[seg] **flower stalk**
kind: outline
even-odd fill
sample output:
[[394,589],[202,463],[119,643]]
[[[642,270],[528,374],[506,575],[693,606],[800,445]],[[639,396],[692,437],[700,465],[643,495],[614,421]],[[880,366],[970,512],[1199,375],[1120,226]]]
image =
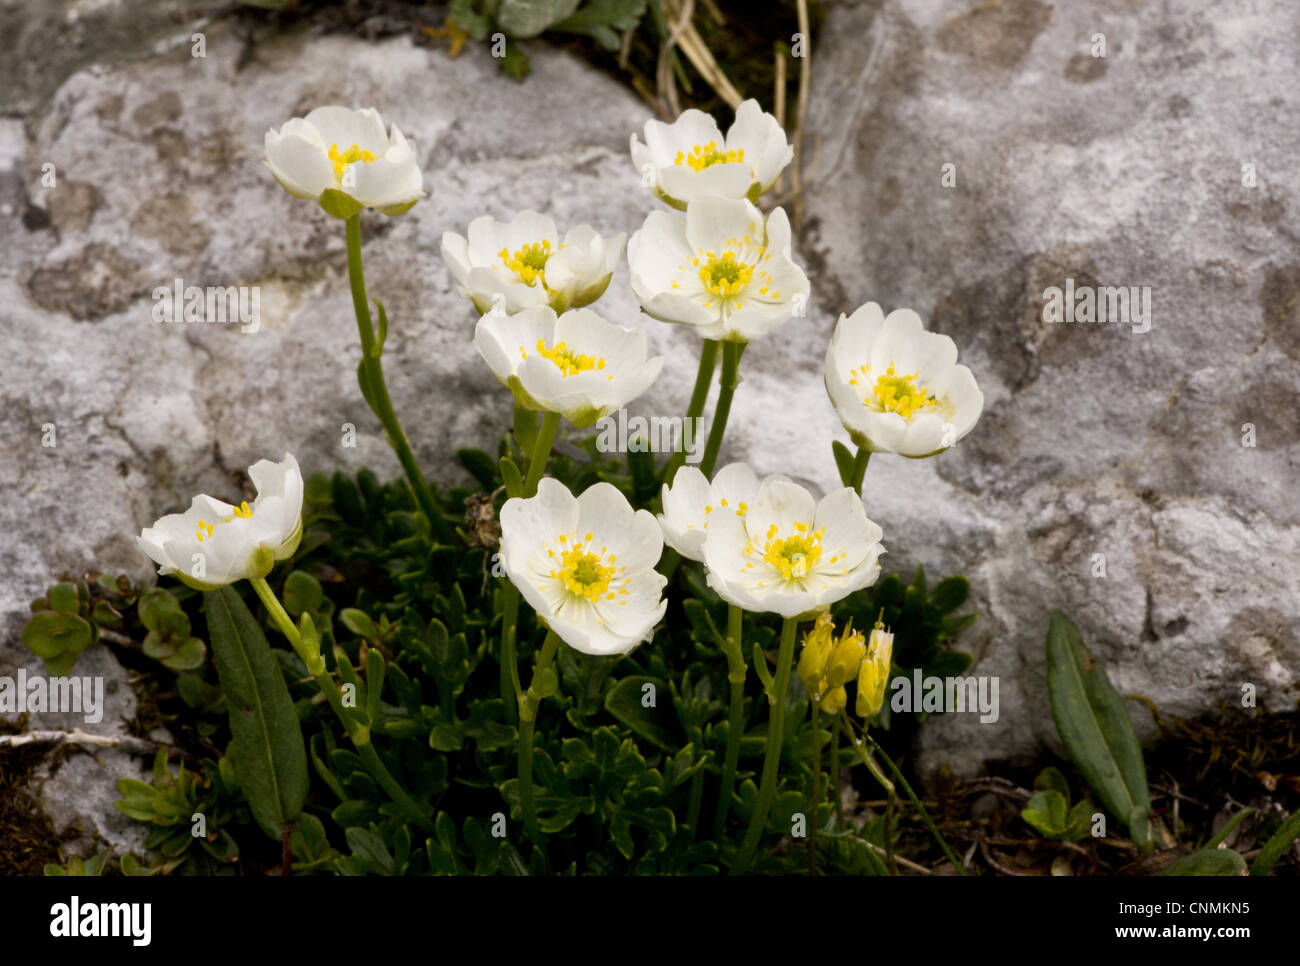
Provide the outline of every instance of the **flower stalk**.
[[734,394],[739,384],[738,371],[739,362],[745,348],[745,342],[725,342],[722,349],[723,360],[720,381],[719,395],[704,454],[699,467],[706,477],[711,475],[719,455]]
[[793,658],[798,618],[786,618],[783,622],[774,688],[769,694],[770,712],[758,801],[750,821],[735,868],[740,873],[749,868],[759,841],[766,826],[767,817],[775,792],[782,748],[784,741],[785,705]]
[[[517,661],[517,624],[520,594],[513,582],[507,581],[503,598],[503,615],[500,654],[501,677],[500,682],[502,699],[506,709],[507,720],[513,723],[516,716],[517,697],[520,693],[519,675]],[[544,473],[560,422],[559,413],[546,412],[543,418],[533,451],[530,456],[522,493],[509,493],[510,497],[530,497],[536,494],[538,484]]]
[[543,647],[535,663],[532,680],[528,689],[519,698],[520,729],[518,748],[518,766],[519,798],[526,833],[533,842],[540,842],[540,830],[537,819],[534,799],[532,779],[533,752],[535,737],[535,720],[538,709],[543,698],[554,692],[555,673],[552,666],[560,639],[554,631],[548,631]]
[[721,835],[732,803],[740,746],[744,725],[744,687],[746,676],[746,667],[741,640],[743,612],[741,608],[729,604],[728,613],[728,630],[724,645],[724,653],[728,661],[730,693],[730,704],[728,722],[728,734],[720,792],[714,819],[714,830],[716,837]]
[[335,713],[369,773],[414,824],[433,832],[433,824],[418,805],[405,791],[388,770],[371,743],[369,725],[360,721],[344,706],[339,688],[327,671],[310,617],[304,614],[303,621],[304,634],[293,622],[265,578],[250,578],[250,582],[277,625],[306,665],[315,682]]
[[383,373],[381,358],[386,332],[386,319],[381,305],[378,337],[373,327],[366,291],[361,252],[360,217],[359,212],[346,219],[346,238],[348,269],[355,314],[362,346],[362,359],[358,369],[358,379],[364,398],[382,425],[412,488],[416,503],[428,520],[433,532],[441,542],[451,543],[451,533],[412,452],[409,442],[393,409]]
[[[695,426],[694,420],[702,415],[716,367],[719,344],[718,340],[706,339],[702,343],[698,371],[683,425]],[[675,474],[685,462],[686,450],[684,440],[678,450],[672,454],[664,472],[663,481],[664,485],[671,485]]]

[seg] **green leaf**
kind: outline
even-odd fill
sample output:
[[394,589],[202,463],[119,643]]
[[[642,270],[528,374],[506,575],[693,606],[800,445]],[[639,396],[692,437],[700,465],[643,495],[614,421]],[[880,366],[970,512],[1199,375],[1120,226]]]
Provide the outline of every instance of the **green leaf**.
[[47,598],[50,609],[56,611],[76,614],[78,610],[79,600],[76,585],[70,582],[63,582],[52,586],[48,593]]
[[518,43],[512,41],[506,45],[505,56],[499,59],[500,68],[506,75],[517,81],[521,82],[526,79],[530,72],[531,68],[529,57]]
[[228,586],[205,595],[205,609],[215,665],[227,701],[236,774],[254,816],[267,835],[278,841],[284,828],[299,816],[308,790],[306,755],[299,721],[283,677],[258,624],[238,594]]
[[1251,876],[1267,876],[1277,862],[1300,835],[1300,810],[1290,816],[1264,845],[1252,864],[1250,871]]
[[1245,859],[1236,852],[1226,849],[1215,848],[1203,850],[1180,858],[1157,874],[1164,876],[1236,876],[1248,874]]
[[1069,755],[1101,800],[1119,820],[1130,824],[1130,833],[1137,844],[1145,849],[1150,845],[1148,814],[1150,805],[1145,766],[1139,742],[1122,699],[1113,688],[1103,668],[1097,664],[1083,644],[1077,627],[1060,611],[1053,611],[1046,640],[1049,695],[1054,723]]
[[1031,798],[1027,808],[1021,811],[1021,817],[1029,824],[1046,837],[1054,839],[1062,837],[1065,833],[1068,825],[1068,800],[1056,790],[1049,789],[1037,792]]
[[315,612],[324,600],[324,593],[320,583],[316,578],[300,570],[293,570],[285,580],[283,591],[283,604],[288,613],[296,617],[305,612]]
[[1233,816],[1205,845],[1205,849],[1217,848],[1231,833],[1238,826],[1255,811],[1252,807],[1246,807]]
[[941,580],[934,588],[929,595],[929,605],[946,614],[961,606],[969,597],[970,587],[968,579],[962,576],[953,576]]
[[853,455],[843,443],[837,440],[832,443],[833,455],[841,481],[844,486],[853,486],[854,466],[855,459]]
[[643,689],[646,684],[653,684],[656,703],[669,697],[663,680],[645,676],[630,676],[619,680],[606,696],[604,706],[611,715],[638,735],[665,749],[673,747],[677,744],[668,730],[664,728],[662,722],[673,718],[671,703],[661,707],[643,707],[643,698],[648,692]]
[[523,479],[517,466],[509,457],[503,457],[499,463],[500,475],[508,495],[514,497],[523,495]]
[[380,635],[378,629],[368,615],[360,610],[352,608],[344,608],[339,615],[340,621],[351,631],[358,636],[370,639],[378,639]]
[[501,30],[511,37],[524,38],[537,36],[552,25],[571,15],[578,6],[579,0],[501,0],[496,12],[496,21]]
[[1053,790],[1057,792],[1068,802],[1070,795],[1068,783],[1063,774],[1056,767],[1050,766],[1040,771],[1033,782],[1035,791]]
[[609,51],[619,50],[620,45],[619,32],[636,29],[645,11],[647,0],[590,0],[572,15],[552,25],[551,29],[555,31],[590,35]]
[[484,489],[490,492],[496,489],[500,482],[497,475],[497,464],[482,449],[462,448],[457,451],[457,457],[463,466],[478,482]]
[[202,666],[207,654],[206,646],[202,640],[194,637],[190,637],[181,642],[171,655],[162,659],[162,664],[172,670],[179,672],[183,672],[196,670]]
[[26,647],[42,658],[52,659],[69,654],[73,659],[93,642],[94,631],[91,624],[75,614],[62,611],[42,611],[33,616],[21,633],[21,640]]

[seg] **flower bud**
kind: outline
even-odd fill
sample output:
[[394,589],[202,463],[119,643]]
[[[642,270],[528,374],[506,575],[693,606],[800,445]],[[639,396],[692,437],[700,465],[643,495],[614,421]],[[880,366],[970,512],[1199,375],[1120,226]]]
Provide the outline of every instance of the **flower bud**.
[[833,649],[833,622],[828,612],[824,612],[817,618],[814,628],[805,635],[803,646],[795,672],[810,696],[818,696],[822,693],[825,671]]
[[890,678],[893,634],[885,629],[879,618],[868,639],[866,655],[859,670],[856,709],[859,718],[869,719],[879,712],[884,702],[885,692]]
[[859,632],[853,632],[851,622],[835,644],[825,673],[828,686],[832,688],[839,688],[851,681],[857,676],[861,662],[866,651],[866,638]]

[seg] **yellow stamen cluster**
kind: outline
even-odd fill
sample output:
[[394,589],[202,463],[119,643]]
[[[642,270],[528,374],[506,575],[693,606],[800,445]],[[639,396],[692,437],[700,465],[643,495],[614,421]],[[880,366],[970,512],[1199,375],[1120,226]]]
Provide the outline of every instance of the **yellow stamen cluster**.
[[355,143],[341,153],[337,143],[332,143],[329,149],[328,157],[332,164],[336,181],[342,181],[345,168],[349,165],[357,162],[370,163],[376,160],[375,155],[367,150],[362,150]]
[[202,542],[213,535],[214,529],[217,523],[228,523],[237,518],[250,519],[252,514],[247,502],[243,501],[239,506],[233,508],[232,515],[214,523],[199,519],[196,534],[197,542]]
[[695,171],[701,171],[715,164],[724,163],[738,163],[744,161],[744,149],[726,151],[720,150],[715,141],[711,141],[706,144],[694,146],[689,153],[678,151],[675,160],[675,164],[688,166]]
[[551,244],[548,239],[537,243],[526,244],[512,254],[504,247],[498,254],[506,268],[514,272],[521,281],[531,286],[540,281],[545,288],[545,266],[551,254]]
[[767,533],[763,551],[763,560],[779,572],[785,580],[798,580],[806,577],[810,569],[818,563],[822,555],[822,543],[825,527],[810,532],[809,525],[801,522],[794,524],[795,533],[780,538],[776,524],[772,524]]
[[765,265],[773,256],[766,248],[761,223],[750,223],[748,232],[742,236],[723,239],[716,252],[698,248],[688,267],[684,262],[676,267],[682,275],[671,283],[672,289],[680,289],[691,274],[697,274],[708,296],[703,304],[711,308],[715,301],[720,302],[724,317],[732,311],[742,309],[741,294],[770,304],[780,300],[780,292],[773,287],[774,281]]
[[872,385],[869,377],[870,365],[864,365],[851,370],[849,384],[853,386],[871,385],[870,390],[865,400],[868,405],[881,412],[896,412],[909,422],[917,413],[931,411],[939,407],[939,401],[922,385],[918,384],[919,372],[899,375],[896,371],[895,365],[892,361],[884,374],[878,377]]
[[[547,547],[546,554],[550,561],[549,577],[559,582],[571,596],[594,603],[599,600],[612,601],[629,593],[626,579],[619,580],[618,576],[624,568],[617,567],[617,557],[602,545],[597,551],[593,544],[594,534],[588,532],[582,540],[571,540],[569,535],[561,534],[555,539],[559,550]],[[620,600],[619,604],[625,606],[627,600]],[[622,585],[611,589],[611,583]]]
[[751,281],[754,271],[754,267],[738,260],[734,252],[726,251],[721,256],[710,253],[705,264],[700,269],[699,276],[706,290],[715,296],[721,298],[729,298],[741,292]]
[[561,342],[549,348],[545,344],[544,339],[539,339],[536,346],[536,352],[541,356],[548,359],[558,367],[564,377],[588,371],[605,369],[606,361],[603,357],[597,358],[589,355],[577,353],[567,347],[567,343]]
[[575,548],[564,553],[561,562],[561,568],[555,576],[571,594],[590,600],[596,600],[607,593],[610,581],[614,574],[614,568],[603,564],[599,555]]

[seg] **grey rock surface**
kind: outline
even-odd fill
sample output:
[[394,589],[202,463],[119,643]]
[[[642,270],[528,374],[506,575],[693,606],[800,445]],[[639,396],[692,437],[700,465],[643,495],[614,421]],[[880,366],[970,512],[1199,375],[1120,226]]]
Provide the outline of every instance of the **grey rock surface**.
[[[1294,497],[1300,424],[1297,228],[1294,40],[1275,26],[1289,12],[1283,0],[1179,9],[1007,0],[1000,4],[896,2],[834,5],[815,48],[801,260],[814,284],[810,315],[747,351],[728,435],[728,456],[826,488],[836,485],[829,439],[845,438],[821,385],[822,356],[836,316],[868,300],[917,309],[933,328],[951,334],[984,390],[987,410],[972,435],[936,460],[873,459],[867,479],[867,511],[884,526],[888,568],[970,574],[981,619],[964,639],[979,672],[1001,678],[999,721],[950,714],[923,729],[928,763],[970,773],[988,758],[1027,756],[1056,745],[1046,701],[1042,643],[1050,606],[1071,611],[1120,691],[1143,693],[1174,714],[1206,711],[1253,682],[1265,707],[1294,708],[1300,672],[1300,502]],[[539,45],[525,86],[504,79],[482,45],[455,59],[406,41],[294,34],[262,40],[242,68],[243,42],[222,25],[207,30],[207,57],[190,57],[189,24],[142,31],[130,57],[87,49],[81,61],[15,76],[0,131],[0,339],[0,489],[0,675],[40,667],[17,641],[27,603],[65,569],[149,574],[132,535],[200,490],[238,499],[237,473],[258,459],[292,450],[307,472],[367,466],[394,477],[399,468],[356,388],[357,341],[346,277],[341,224],[281,191],[260,162],[264,130],[323,102],[376,106],[415,141],[431,195],[405,216],[363,220],[368,287],[391,317],[386,369],[394,402],[430,479],[457,480],[456,447],[492,445],[509,421],[509,401],[470,346],[475,313],[456,295],[437,251],[442,231],[529,207],[608,233],[635,230],[653,207],[627,157],[627,138],[650,114],[630,92],[577,60]],[[1080,285],[1151,286],[1152,330],[1043,323],[1041,292],[1072,277]],[[262,326],[152,323],[152,290],[178,279],[197,286],[260,286]],[[105,838],[129,849],[134,830],[111,822],[112,780],[142,764],[105,751],[46,789],[52,815],[97,815]],[[640,317],[665,372],[635,411],[674,415],[688,396],[698,347],[693,335]],[[597,310],[626,325],[640,318],[622,266]],[[129,687],[118,687],[101,728],[111,733],[135,712]],[[1095,32],[1107,34],[1107,58],[1088,56]],[[34,5],[57,19],[80,5]],[[1257,165],[1256,186],[1242,186],[1242,163]],[[1255,424],[1257,446],[1241,446],[1244,422]],[[941,187],[943,164],[955,165],[956,186]],[[356,448],[344,447],[344,423],[357,426]],[[57,446],[41,446],[46,423],[55,424]],[[55,165],[55,187],[40,184],[44,164]],[[1106,578],[1091,577],[1097,553],[1105,556]]]
[[[258,45],[252,63],[239,69],[243,42],[222,25],[206,29],[206,58],[191,57],[190,26],[172,27],[172,42],[147,46],[126,64],[87,63],[42,101],[34,94],[10,103],[25,116],[0,122],[0,221],[10,242],[0,253],[0,433],[8,443],[0,460],[0,527],[0,675],[42,666],[17,640],[30,602],[63,572],[152,573],[133,543],[139,529],[203,491],[239,500],[238,474],[258,459],[294,452],[306,472],[369,467],[390,478],[401,471],[355,383],[359,345],[347,281],[342,224],[284,193],[261,163],[264,131],[326,102],[376,106],[415,141],[430,197],[402,218],[364,217],[363,230],[368,292],[384,301],[391,321],[385,361],[390,391],[428,477],[456,483],[466,478],[453,457],[458,446],[493,446],[510,422],[510,400],[470,345],[476,314],[456,293],[439,255],[440,235],[486,212],[503,218],[530,206],[552,214],[562,228],[586,222],[605,234],[635,230],[651,206],[627,157],[627,138],[648,116],[643,105],[620,85],[568,56],[539,45],[526,87],[505,79],[483,45],[454,60],[402,38],[373,43],[347,36],[286,35]],[[261,325],[255,333],[230,323],[156,324],[152,292],[179,279],[187,286],[259,286]],[[103,769],[66,765],[46,789],[52,815],[114,816],[112,782],[134,764],[116,752],[98,752]],[[649,411],[678,412],[689,392],[697,346],[656,323],[650,335],[655,352],[672,354]],[[599,309],[609,318],[633,325],[639,314],[622,266]],[[130,688],[116,688],[103,723],[84,727],[113,734],[135,711]],[[122,850],[138,844],[116,824],[99,830]],[[46,163],[54,165],[55,184],[41,184]]]
[[[919,464],[880,457],[870,465],[866,498],[902,561],[970,575],[982,620],[966,635],[978,658],[974,673],[1000,676],[1001,716],[995,725],[952,714],[922,729],[929,763],[968,773],[986,759],[1058,748],[1047,706],[1043,644],[1049,607],[1069,611],[1120,692],[1147,695],[1165,712],[1192,716],[1227,702],[1240,710],[1241,685],[1254,685],[1260,706],[1293,711],[1300,686],[1300,326],[1296,245],[1300,211],[1294,160],[1300,151],[1299,96],[1292,80],[1295,9],[1282,1],[1205,4],[903,2],[834,6],[814,57],[812,177],[803,242],[822,310],[849,310],[866,300],[917,309],[933,328],[951,335],[985,391],[987,409],[973,433],[947,454]],[[1071,278],[1076,286],[1146,286],[1151,290],[1151,326],[1044,322],[1044,291]],[[811,377],[819,363],[815,338],[800,368]],[[1132,704],[1133,719],[1149,735],[1150,715]],[[955,186],[944,187],[945,164],[954,165]],[[1093,576],[1100,553],[1106,577]]]

